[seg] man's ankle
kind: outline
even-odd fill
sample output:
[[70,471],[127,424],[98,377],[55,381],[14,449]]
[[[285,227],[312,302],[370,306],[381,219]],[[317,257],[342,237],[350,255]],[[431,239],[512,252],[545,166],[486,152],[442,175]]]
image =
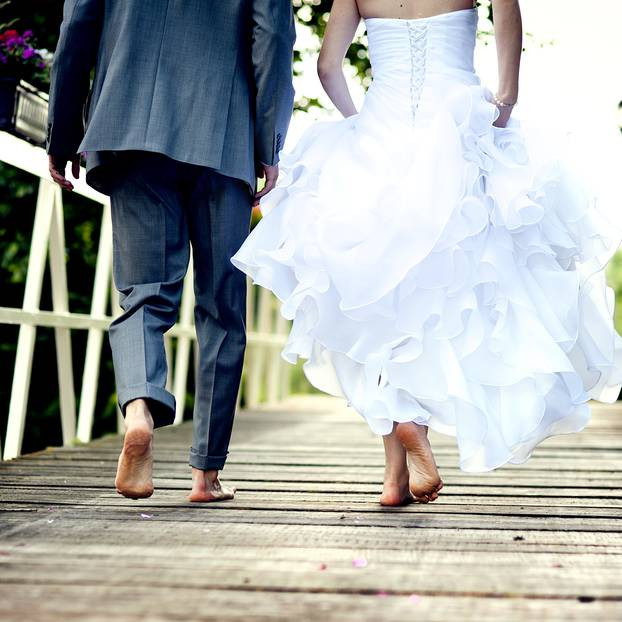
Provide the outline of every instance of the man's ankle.
[[218,478],[219,472],[218,470],[209,470],[205,471],[206,478],[210,483],[214,483]]
[[127,426],[135,423],[142,423],[146,422],[153,429],[153,419],[146,400],[139,398],[129,402],[126,406],[125,413],[125,420]]
[[192,467],[192,471],[194,476],[203,476],[206,481],[213,483],[218,479],[219,471],[217,470],[205,470],[199,469],[195,467]]

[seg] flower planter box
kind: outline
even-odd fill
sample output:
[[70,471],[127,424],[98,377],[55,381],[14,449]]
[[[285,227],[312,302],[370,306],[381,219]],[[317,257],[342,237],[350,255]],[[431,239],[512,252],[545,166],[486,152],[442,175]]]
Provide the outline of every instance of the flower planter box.
[[0,79],[0,129],[11,133],[29,141],[34,144],[41,146],[45,145],[47,133],[48,96],[23,80],[5,77]]

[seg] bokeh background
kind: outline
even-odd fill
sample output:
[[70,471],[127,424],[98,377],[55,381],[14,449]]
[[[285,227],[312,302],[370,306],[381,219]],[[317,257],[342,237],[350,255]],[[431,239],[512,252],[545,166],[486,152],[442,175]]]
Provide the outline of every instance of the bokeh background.
[[[588,150],[601,152],[611,148],[612,140],[620,141],[622,86],[622,39],[618,33],[622,18],[622,2],[615,0],[587,3],[581,0],[521,0],[526,35],[523,59],[520,104],[515,112],[522,122],[549,127],[594,129]],[[21,171],[0,163],[0,306],[21,307],[37,191],[37,179]],[[298,34],[295,56],[296,109],[285,149],[290,148],[310,124],[319,119],[338,118],[321,88],[315,69],[316,59],[332,0],[293,0]],[[65,195],[65,214],[70,311],[89,313],[99,233],[100,207],[73,195]],[[29,410],[23,448],[26,452],[61,443],[55,368],[56,363],[52,329],[40,328],[38,332],[33,371]],[[0,3],[0,22],[20,31],[33,30],[38,48],[53,52],[62,18],[62,0],[15,0]],[[114,382],[110,354],[105,340],[97,406],[95,437],[116,430]],[[480,21],[477,54],[477,68],[483,82],[494,90],[496,79],[496,54],[492,32],[490,1],[479,2]],[[345,68],[356,103],[360,103],[371,78],[364,28],[362,23],[347,56]],[[18,329],[0,325],[0,421],[0,429],[5,430]],[[608,280],[617,295],[616,326],[622,333],[622,256],[619,252],[607,270]],[[73,340],[76,382],[81,378],[86,331],[74,331]],[[48,274],[43,292],[41,309],[51,308]],[[297,391],[309,390],[299,372],[292,377]],[[186,403],[186,417],[191,415],[192,395],[190,391]]]

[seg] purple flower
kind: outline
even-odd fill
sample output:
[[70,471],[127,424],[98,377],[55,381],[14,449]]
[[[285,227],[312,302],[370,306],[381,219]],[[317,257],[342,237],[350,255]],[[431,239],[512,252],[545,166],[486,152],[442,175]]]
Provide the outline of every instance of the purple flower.
[[26,30],[25,32],[24,30],[23,36],[22,34],[23,39],[28,39],[33,36],[33,34],[32,30]]
[[7,64],[7,58],[4,54],[0,54],[0,62],[3,64]]
[[37,68],[42,70],[46,68],[46,63],[43,61],[39,61],[37,64]]
[[23,52],[22,56],[24,60],[27,60],[35,56],[35,50],[32,48],[25,48]]

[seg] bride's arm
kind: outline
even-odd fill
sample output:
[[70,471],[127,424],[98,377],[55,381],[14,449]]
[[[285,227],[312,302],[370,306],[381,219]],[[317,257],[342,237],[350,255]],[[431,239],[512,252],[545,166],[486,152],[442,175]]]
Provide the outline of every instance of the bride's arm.
[[[520,62],[522,50],[522,25],[521,14],[518,0],[492,0],[494,27],[498,60],[499,81],[497,95],[498,100],[505,103],[512,104],[516,103],[518,96]],[[509,107],[500,107],[500,116],[495,125],[505,126],[513,108]]]
[[323,87],[329,97],[337,109],[346,117],[354,115],[357,111],[350,94],[342,68],[345,55],[352,41],[360,20],[360,16],[355,0],[334,0],[318,61],[318,74]]

